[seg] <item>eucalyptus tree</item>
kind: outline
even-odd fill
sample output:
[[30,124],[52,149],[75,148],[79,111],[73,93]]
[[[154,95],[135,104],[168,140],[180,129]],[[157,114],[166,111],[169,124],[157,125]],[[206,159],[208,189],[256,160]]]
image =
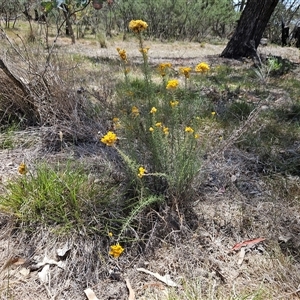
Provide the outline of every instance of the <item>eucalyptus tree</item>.
[[236,29],[223,52],[222,52],[221,56],[228,58],[237,58],[251,56],[255,56],[257,48],[259,45],[264,32],[272,14],[279,1],[280,0],[248,0],[239,20]]
[[12,26],[13,28],[18,18],[22,13],[22,10],[20,9],[23,5],[25,1],[23,0],[0,0],[0,21],[1,23],[1,18],[4,22],[4,27],[8,29],[13,21]]
[[66,34],[71,37],[72,43],[75,43],[75,36],[74,31],[72,25],[76,17],[76,13],[78,13],[84,10],[91,4],[97,11],[103,7],[104,2],[109,2],[113,0],[55,0],[50,0],[41,2],[41,4],[44,9],[45,13],[49,13],[55,9],[62,12],[64,17],[63,21],[58,28],[58,34],[60,33],[61,29],[64,24],[66,25]]

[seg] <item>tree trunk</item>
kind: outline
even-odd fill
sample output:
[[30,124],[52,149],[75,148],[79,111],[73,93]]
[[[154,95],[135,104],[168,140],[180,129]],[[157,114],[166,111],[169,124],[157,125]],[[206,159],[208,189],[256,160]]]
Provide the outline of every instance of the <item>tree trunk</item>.
[[281,42],[282,46],[286,46],[288,42],[289,34],[289,27],[284,25],[286,24],[282,21],[282,27],[281,38]]
[[70,16],[69,10],[67,6],[68,5],[63,4],[63,13],[65,18],[66,24],[66,35],[70,36],[71,38],[72,44],[75,44],[75,35],[73,30],[71,21]]
[[250,57],[256,56],[256,51],[262,37],[265,29],[272,14],[279,0],[248,0],[246,5],[238,22],[237,27],[232,37],[223,51],[221,55],[222,57],[239,59],[237,58],[252,56]]
[[296,47],[299,48],[300,48],[300,27],[298,26],[297,25],[294,29],[293,38],[295,39],[296,43]]

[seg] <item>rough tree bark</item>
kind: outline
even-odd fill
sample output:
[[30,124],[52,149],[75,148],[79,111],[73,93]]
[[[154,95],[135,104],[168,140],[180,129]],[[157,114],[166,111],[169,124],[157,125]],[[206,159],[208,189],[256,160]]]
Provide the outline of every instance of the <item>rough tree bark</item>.
[[282,24],[281,39],[281,44],[282,46],[286,46],[288,44],[289,32],[289,27],[285,25],[284,21],[282,19],[282,22],[281,26]]
[[237,27],[233,35],[220,56],[228,58],[233,58],[237,59],[243,57],[254,56],[256,55],[256,51],[268,22],[279,0],[248,0],[246,5],[238,22]]

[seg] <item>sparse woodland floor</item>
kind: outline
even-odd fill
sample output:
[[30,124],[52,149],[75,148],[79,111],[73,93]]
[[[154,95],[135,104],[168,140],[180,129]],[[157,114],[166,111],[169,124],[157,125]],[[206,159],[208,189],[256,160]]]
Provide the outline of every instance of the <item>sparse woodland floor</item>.
[[[109,252],[108,246],[95,236],[87,238],[81,233],[66,237],[57,235],[54,228],[38,228],[33,232],[29,230],[16,230],[13,218],[1,212],[0,221],[0,266],[3,266],[0,276],[0,299],[38,299],[77,300],[86,299],[83,291],[87,288],[91,288],[99,299],[128,299],[128,291],[124,278],[129,279],[137,299],[271,299],[300,299],[300,181],[299,176],[263,173],[256,154],[242,151],[232,143],[226,144],[226,140],[220,143],[219,152],[207,153],[197,184],[198,200],[193,203],[193,210],[185,223],[180,223],[180,216],[174,216],[174,223],[164,219],[166,213],[150,211],[145,218],[151,219],[153,214],[161,214],[161,220],[152,226],[168,226],[168,236],[152,236],[143,248],[136,244],[125,248],[125,252],[118,260],[102,255]],[[17,146],[12,149],[0,150],[0,175],[3,183],[17,175],[18,164],[25,159],[29,166],[42,159],[48,161],[63,161],[72,158],[92,166],[96,165],[99,170],[105,167],[102,149],[98,149],[96,132],[94,146],[67,147],[58,153],[44,152],[39,130],[32,128],[25,131],[16,132],[13,138]],[[201,47],[199,43],[169,43],[149,42],[150,51],[150,64],[155,64],[165,61],[171,61],[176,66],[194,64],[200,61],[209,62],[212,67],[222,64],[227,64],[236,68],[247,68],[253,63],[226,60],[218,57],[225,45],[207,45]],[[117,59],[116,47],[125,48],[132,59],[138,61],[139,53],[132,41],[108,41],[108,48],[102,49],[89,41],[80,41],[74,46],[70,46],[67,40],[58,48],[67,53],[89,56],[97,63]],[[28,274],[19,273],[25,265],[4,267],[9,258],[17,256],[26,260],[25,267],[34,265],[45,257],[57,259],[56,249],[66,247],[70,250],[63,269],[56,265],[50,265],[50,277],[47,283],[43,283],[39,280],[38,271],[33,270]],[[269,46],[260,49],[260,53],[282,56],[298,64],[300,57],[298,49]],[[264,241],[246,250],[245,256],[241,259],[241,251],[231,251],[234,244],[256,238],[265,238]],[[270,92],[273,96],[275,105],[284,105],[290,101],[290,95],[281,88],[272,87]],[[169,274],[178,287],[169,287],[151,275],[140,272],[136,268],[144,268],[160,275]],[[91,82],[92,87],[101,95],[101,83]],[[248,93],[249,102],[257,100],[252,94]],[[294,77],[299,77],[299,69],[293,71]],[[102,67],[104,73],[110,67]],[[294,149],[300,156],[299,147]],[[82,82],[86,82],[88,78],[82,78]],[[78,81],[78,88],[82,85]]]

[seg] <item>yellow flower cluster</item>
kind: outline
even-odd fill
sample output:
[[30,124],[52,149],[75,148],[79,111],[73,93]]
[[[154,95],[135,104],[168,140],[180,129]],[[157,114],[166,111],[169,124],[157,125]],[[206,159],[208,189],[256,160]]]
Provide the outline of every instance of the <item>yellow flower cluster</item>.
[[155,114],[157,111],[158,110],[154,107],[152,107],[150,111],[151,114]]
[[174,80],[169,80],[166,87],[167,90],[174,90],[178,87],[179,83],[180,82],[176,79],[172,79]]
[[19,165],[18,170],[18,172],[23,175],[25,175],[27,172],[27,167],[25,163],[23,162]]
[[185,76],[185,78],[189,78],[190,76],[191,68],[189,67],[180,67],[179,70],[179,72]]
[[141,178],[145,175],[146,169],[142,167],[139,167],[139,170],[138,177]]
[[117,49],[117,50],[121,59],[126,62],[127,62],[127,57],[126,50],[118,48]]
[[139,33],[147,29],[148,25],[147,23],[141,20],[131,20],[129,23],[129,29],[136,33]]
[[159,72],[162,77],[164,77],[166,75],[166,71],[167,69],[172,67],[172,64],[170,63],[161,63],[160,65],[159,63],[158,70]]
[[176,107],[179,103],[179,101],[175,100],[174,101],[170,101],[170,104],[172,108]]
[[[155,122],[155,127],[160,128],[162,128],[163,133],[166,135],[170,134],[169,133],[169,128],[164,126],[163,126],[162,122],[157,122],[156,124]],[[150,132],[153,132],[154,130],[153,126],[152,128],[151,126],[149,129]]]
[[115,258],[117,258],[123,253],[124,249],[121,245],[120,246],[118,242],[116,245],[114,245],[110,246],[111,250],[110,250],[109,254]]
[[148,47],[144,48],[141,48],[139,51],[142,53],[147,54],[150,48]]
[[185,128],[185,132],[189,133],[193,133],[195,131],[190,127],[188,126]]
[[112,146],[116,143],[117,139],[118,139],[116,134],[114,132],[110,131],[108,131],[106,135],[105,135],[101,138],[101,142],[107,145],[108,146]]
[[169,133],[169,128],[167,127],[163,127],[163,130],[164,134],[168,135]]
[[119,118],[115,117],[112,119],[113,124],[111,125],[113,125],[112,128],[117,129],[121,128],[121,126]]
[[136,117],[137,116],[139,115],[139,109],[135,106],[133,106],[132,109],[132,115]]
[[200,63],[195,67],[195,71],[200,73],[204,73],[210,70],[210,68],[208,64],[203,62]]

